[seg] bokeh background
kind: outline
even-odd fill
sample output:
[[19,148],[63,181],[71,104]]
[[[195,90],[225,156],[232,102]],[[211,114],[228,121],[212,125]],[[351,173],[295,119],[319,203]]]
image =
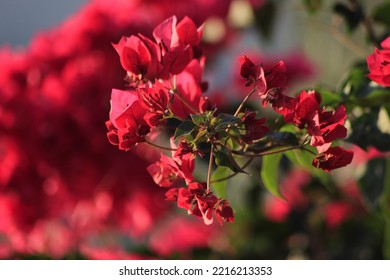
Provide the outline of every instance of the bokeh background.
[[[130,152],[119,151],[107,141],[105,123],[108,117],[111,88],[124,88],[124,72],[111,44],[126,36],[140,32],[149,36],[156,25],[174,13],[180,18],[188,15],[199,25],[205,22],[203,42],[207,58],[205,78],[209,84],[208,97],[224,108],[234,108],[246,94],[238,75],[238,56],[245,54],[260,62],[271,64],[283,59],[287,65],[290,95],[304,88],[324,88],[336,92],[342,88],[352,66],[365,63],[365,57],[375,50],[362,23],[351,32],[343,16],[333,11],[337,1],[351,6],[353,1],[193,0],[189,1],[155,0],[34,1],[5,0],[0,3],[0,160],[0,258],[107,259],[151,259],[155,258],[192,259],[381,259],[390,257],[390,223],[380,209],[389,205],[378,198],[388,184],[387,148],[363,145],[365,149],[349,144],[356,151],[352,165],[330,175],[282,159],[279,175],[280,188],[287,201],[280,200],[266,191],[259,176],[260,160],[249,169],[252,176],[239,175],[227,183],[227,195],[236,213],[236,221],[232,224],[205,226],[203,222],[187,215],[164,199],[164,192],[153,183],[146,169],[159,153],[143,144]],[[389,116],[380,109],[377,124],[381,134],[390,133]],[[382,1],[360,1],[365,13],[370,14]],[[196,174],[203,175],[207,162],[198,161]],[[259,112],[272,118],[272,114],[254,102]],[[367,196],[361,195],[367,183],[374,186]],[[364,114],[366,109],[357,107],[353,116]],[[377,26],[379,33],[386,32],[386,26]]]

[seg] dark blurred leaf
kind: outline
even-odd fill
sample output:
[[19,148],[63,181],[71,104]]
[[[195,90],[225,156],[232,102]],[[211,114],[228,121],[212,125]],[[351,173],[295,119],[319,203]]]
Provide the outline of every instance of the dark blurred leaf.
[[386,158],[386,169],[384,173],[384,189],[382,193],[381,202],[382,215],[383,215],[385,225],[384,228],[383,252],[385,259],[390,259],[390,204],[390,158]]
[[383,254],[385,259],[389,260],[390,258],[390,221],[386,221],[385,223],[385,227],[383,237],[384,237],[383,244]]
[[[370,88],[368,85],[370,81],[366,76],[368,72],[368,69],[365,63],[360,65],[357,65],[351,68],[350,72],[343,86],[343,90],[348,89],[347,92],[348,91],[350,96],[359,97],[364,97],[370,92]],[[349,95],[348,98],[350,98]]]
[[[223,180],[223,181],[212,183],[212,186],[215,194],[219,197],[226,198],[226,194],[227,190],[226,191],[227,184],[227,180]],[[218,166],[214,172],[213,173],[211,179],[212,181],[216,181],[227,177],[229,175],[230,171],[228,167],[222,166]]]
[[219,166],[224,166],[230,168],[232,171],[237,172],[249,174],[247,172],[240,167],[234,158],[230,150],[227,149],[223,147],[221,149],[216,151],[215,154],[215,163]]
[[320,93],[321,97],[321,106],[327,106],[331,105],[338,104],[342,101],[342,99],[341,95],[326,89],[322,88],[317,88],[316,91],[318,91]]
[[222,113],[218,115],[218,124],[231,124],[236,123],[242,120],[240,119],[242,118],[236,117],[236,116],[224,113]]
[[364,98],[362,98],[358,100],[357,101],[358,104],[366,107],[370,107],[381,106],[381,105],[390,103],[390,90],[382,89],[374,89]]
[[278,153],[276,154],[268,155],[263,157],[262,160],[262,166],[260,174],[261,176],[262,181],[267,190],[271,192],[274,195],[280,198],[284,198],[280,192],[279,187],[279,164],[282,157],[282,153]]
[[372,109],[371,112],[364,114],[358,118],[351,121],[352,133],[347,140],[365,149],[370,146],[373,146],[382,151],[390,151],[390,134],[386,134],[381,132],[377,126],[378,114],[379,110]]
[[277,10],[277,4],[272,1],[266,1],[264,5],[261,6],[261,8],[254,11],[255,16],[256,26],[257,28],[264,37],[268,39],[270,38],[272,34],[272,30],[275,19],[275,17]]
[[370,207],[374,207],[379,206],[380,199],[384,188],[385,178],[386,172],[386,159],[381,158],[379,159],[374,159],[369,161],[367,165],[367,169],[363,177],[359,181],[360,188],[364,197],[366,201]]
[[384,1],[384,2],[378,5],[376,5],[372,12],[372,17],[375,21],[383,23],[390,27],[390,1]]
[[178,137],[188,135],[192,132],[195,127],[196,127],[194,123],[190,121],[185,121],[181,123],[177,128],[174,135],[174,137],[175,141]]
[[322,4],[322,0],[302,0],[302,1],[304,5],[308,11],[309,12],[313,14],[315,13],[321,8]]
[[334,12],[338,14],[343,17],[346,22],[348,29],[350,32],[354,31],[359,24],[364,18],[363,10],[361,6],[361,5],[356,2],[350,6],[350,7],[342,3],[336,3],[333,8]]
[[266,138],[265,141],[274,143],[275,144],[282,146],[295,146],[299,145],[299,142],[296,136],[296,134],[289,132],[274,132],[266,134]]

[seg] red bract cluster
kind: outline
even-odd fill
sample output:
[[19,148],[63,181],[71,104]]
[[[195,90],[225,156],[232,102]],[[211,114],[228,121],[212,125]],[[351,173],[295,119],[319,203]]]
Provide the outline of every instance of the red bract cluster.
[[[282,93],[286,87],[286,69],[283,62],[281,61],[269,69],[263,69],[260,65],[256,65],[245,56],[240,58],[241,66],[241,74],[243,78],[251,80],[254,84],[257,92],[263,100],[263,107],[269,103],[276,112],[283,115],[286,122],[294,125],[300,129],[306,129],[308,136],[311,136],[310,145],[317,148],[319,153],[313,161],[313,166],[320,168],[327,171],[348,165],[352,161],[353,153],[340,147],[330,147],[333,141],[337,139],[346,137],[347,131],[344,124],[347,117],[345,107],[342,105],[334,112],[326,110],[320,106],[321,100],[319,93],[312,91],[303,91],[295,97],[286,96]],[[263,73],[259,88],[259,78],[255,77],[259,73]]]
[[[147,169],[156,184],[163,188],[170,188],[166,192],[166,200],[177,202],[178,207],[187,210],[188,214],[202,218],[205,224],[212,224],[215,216],[220,224],[234,221],[234,212],[226,199],[217,197],[212,190],[213,180],[211,180],[214,165],[230,169],[234,174],[247,172],[238,164],[237,157],[247,157],[254,158],[267,154],[267,150],[281,146],[266,135],[273,132],[266,124],[266,118],[259,118],[257,112],[245,109],[245,103],[254,92],[259,95],[264,106],[270,104],[276,112],[283,115],[285,121],[307,131],[307,135],[300,145],[288,148],[306,150],[316,155],[313,165],[327,171],[347,165],[351,162],[353,153],[338,147],[330,147],[333,141],[346,136],[346,129],[344,125],[347,113],[342,105],[335,112],[327,111],[320,106],[321,99],[318,93],[302,91],[299,95],[293,98],[282,94],[287,87],[286,67],[283,60],[270,67],[263,67],[254,63],[246,56],[240,58],[240,74],[245,80],[245,85],[253,88],[233,114],[221,112],[203,95],[206,83],[202,79],[205,59],[202,55],[201,41],[202,27],[197,27],[188,16],[179,21],[174,15],[158,25],[153,32],[153,40],[141,34],[122,38],[120,42],[114,45],[126,74],[127,91],[112,89],[110,119],[107,123],[109,141],[123,150],[132,149],[142,142],[164,150],[171,151],[171,155],[161,154],[160,160],[150,165]],[[195,158],[207,156],[209,160],[207,177],[199,180],[193,176]],[[169,146],[153,142],[152,138],[161,140],[167,137],[171,139]],[[304,147],[310,140],[311,146],[316,147],[319,155]],[[217,179],[224,182],[230,177]],[[176,128],[173,133],[172,126]]]
[[[22,53],[15,53],[5,49],[0,51],[0,169],[0,258],[14,257],[18,254],[43,254],[57,259],[76,251],[93,256],[93,245],[101,236],[114,232],[136,239],[145,237],[156,226],[156,222],[171,209],[162,199],[164,192],[155,189],[146,169],[150,163],[142,156],[132,153],[120,153],[107,143],[103,122],[107,119],[108,103],[107,93],[114,87],[122,88],[122,70],[110,42],[117,42],[122,34],[143,32],[152,33],[152,26],[175,12],[182,16],[193,5],[204,12],[197,14],[196,22],[201,22],[211,15],[225,16],[229,1],[225,1],[217,7],[203,1],[186,1],[177,6],[166,3],[172,1],[117,1],[95,0],[59,27],[35,37],[26,51]],[[111,113],[109,127],[111,132],[109,136],[111,143],[121,143],[121,149],[128,149],[138,142],[143,140],[149,129],[155,125],[163,114],[161,110],[166,106],[165,91],[150,92],[145,86],[146,94],[138,90],[133,92],[119,90],[115,93],[118,110]],[[132,38],[137,45],[136,52],[128,49],[125,65],[131,67],[128,72],[143,79],[151,78],[162,69],[141,68],[149,62],[147,53],[154,53],[145,37]],[[184,92],[189,84],[197,82],[202,63],[195,65],[190,63],[177,82],[178,92]],[[188,109],[181,110],[180,101],[174,100],[179,115],[186,116]],[[197,92],[190,91],[190,99],[197,105]],[[137,67],[133,66],[134,56],[140,54]],[[191,46],[189,51],[194,57],[196,52]],[[120,107],[130,107],[125,113]],[[182,44],[188,44],[184,37]],[[123,250],[119,256],[127,254]],[[154,17],[149,17],[152,10]],[[143,118],[144,113],[149,117]]]
[[374,53],[367,57],[367,62],[370,72],[368,75],[369,78],[379,84],[385,86],[390,86],[390,37],[386,38],[381,44],[382,50],[376,48]]

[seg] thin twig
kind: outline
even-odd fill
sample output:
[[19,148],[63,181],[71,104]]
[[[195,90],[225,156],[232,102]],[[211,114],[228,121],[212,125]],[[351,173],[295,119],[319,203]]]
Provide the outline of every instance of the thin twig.
[[178,150],[173,148],[161,146],[157,144],[150,142],[146,140],[145,143],[160,149],[171,151],[175,151]]
[[[216,180],[213,180],[209,183],[215,183],[227,180],[231,178],[232,178],[238,174],[239,174],[239,172],[235,172],[232,174],[227,176]],[[255,158],[251,158],[240,168],[242,169],[246,168],[253,160]]]
[[236,118],[238,114],[239,114],[243,107],[245,103],[256,90],[256,84],[255,84],[253,89],[251,91],[243,100],[237,109],[234,115]]
[[214,148],[212,144],[211,146],[210,151],[210,157],[208,169],[207,180],[207,190],[209,190],[210,189],[211,177],[213,162],[214,161],[213,148]]

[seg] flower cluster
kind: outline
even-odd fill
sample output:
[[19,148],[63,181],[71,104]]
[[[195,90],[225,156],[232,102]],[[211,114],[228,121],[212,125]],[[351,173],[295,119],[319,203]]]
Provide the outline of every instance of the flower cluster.
[[[339,147],[330,147],[333,141],[346,136],[347,131],[344,125],[346,118],[346,111],[343,105],[333,112],[321,107],[321,96],[314,91],[303,91],[294,98],[283,94],[287,86],[286,68],[283,60],[268,69],[255,64],[245,56],[240,58],[240,74],[245,81],[245,85],[252,88],[233,114],[222,112],[202,93],[207,89],[207,84],[201,79],[206,58],[202,55],[201,42],[202,26],[197,27],[191,19],[185,16],[179,23],[176,17],[172,16],[157,26],[153,32],[153,40],[141,34],[124,37],[118,43],[113,45],[119,56],[121,64],[126,73],[127,90],[112,89],[110,119],[106,122],[109,141],[123,150],[130,150],[142,142],[171,152],[170,156],[162,153],[159,160],[147,168],[155,183],[163,188],[168,188],[165,199],[177,202],[177,206],[186,210],[189,214],[203,218],[204,224],[212,224],[214,215],[219,223],[234,221],[234,212],[226,199],[217,197],[213,192],[211,176],[214,164],[226,167],[235,173],[247,173],[238,163],[237,157],[249,157],[250,161],[257,157],[293,149],[297,149],[314,154],[313,166],[328,171],[345,166],[351,162],[354,153]],[[298,144],[279,150],[274,149],[285,145],[275,142],[269,135],[278,132],[270,129],[266,124],[267,120],[251,110],[245,108],[246,102],[255,93],[261,97],[263,106],[270,104],[276,112],[283,115],[286,123],[293,124],[301,130],[306,129],[306,136],[292,135]],[[207,156],[209,160],[207,177],[200,180],[193,176],[195,158]],[[153,143],[151,139],[170,131],[171,125],[176,126],[172,136],[169,147]],[[310,146],[317,147],[318,154],[305,147],[310,142]]]
[[[146,154],[152,149],[144,149],[142,154],[117,152],[107,141],[103,124],[107,116],[108,100],[107,92],[113,87],[121,87],[123,71],[110,44],[120,39],[120,34],[131,32],[151,33],[150,24],[155,24],[175,12],[181,15],[194,8],[204,11],[193,15],[198,23],[211,16],[225,17],[230,0],[218,5],[196,0],[173,4],[173,0],[124,1],[96,0],[88,2],[79,12],[51,30],[36,35],[26,50],[14,50],[4,47],[0,50],[0,209],[0,258],[10,258],[39,255],[54,258],[62,258],[77,252],[88,258],[108,258],[96,248],[103,248],[106,252],[117,246],[116,258],[132,257],[131,253],[124,250],[119,237],[114,243],[108,235],[120,235],[149,247],[147,237],[161,228],[172,232],[171,226],[187,228],[187,237],[176,241],[185,249],[170,245],[171,253],[189,251],[195,247],[206,247],[214,227],[206,229],[200,221],[177,218],[175,225],[167,223],[171,207],[163,201],[164,189],[157,190],[146,169],[150,162]],[[150,10],[154,11],[156,17],[150,18]],[[138,174],[129,179],[128,173]],[[195,242],[188,237],[197,235]]]
[[342,105],[333,112],[320,107],[321,102],[321,98],[319,94],[313,90],[309,91],[303,91],[295,97],[292,97],[282,94],[287,85],[286,70],[283,60],[268,69],[264,69],[259,65],[255,65],[248,57],[244,56],[240,58],[241,69],[240,70],[241,76],[247,80],[247,85],[254,84],[256,91],[262,99],[263,106],[270,104],[273,109],[278,113],[283,115],[286,122],[294,125],[300,129],[306,128],[308,136],[311,136],[310,145],[317,148],[319,154],[314,158],[312,165],[327,171],[345,166],[352,162],[353,152],[346,150],[341,147],[330,147],[333,141],[337,139],[346,137],[347,131],[344,124],[347,117],[345,107]]

